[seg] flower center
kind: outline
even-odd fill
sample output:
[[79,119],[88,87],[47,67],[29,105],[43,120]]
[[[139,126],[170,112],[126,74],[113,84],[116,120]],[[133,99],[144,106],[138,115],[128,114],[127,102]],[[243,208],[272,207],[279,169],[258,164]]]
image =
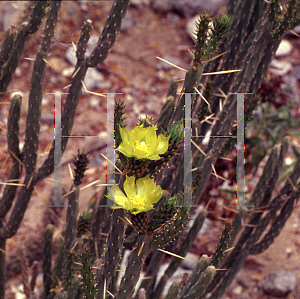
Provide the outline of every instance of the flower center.
[[144,200],[140,195],[137,195],[133,196],[129,197],[129,198],[131,202],[131,204],[140,206],[144,206]]
[[146,154],[148,153],[149,149],[149,145],[147,144],[143,141],[139,142],[140,141],[136,141],[135,144],[135,148],[145,153]]

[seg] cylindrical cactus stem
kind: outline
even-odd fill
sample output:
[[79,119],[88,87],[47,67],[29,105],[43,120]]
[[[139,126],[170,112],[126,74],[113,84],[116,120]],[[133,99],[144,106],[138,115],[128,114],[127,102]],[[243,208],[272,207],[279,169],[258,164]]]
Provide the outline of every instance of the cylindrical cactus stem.
[[215,267],[213,266],[208,266],[201,274],[198,280],[189,290],[188,294],[186,296],[180,297],[185,299],[204,298],[202,297],[207,287],[213,279],[215,275],[216,271]]
[[66,273],[64,281],[64,290],[67,291],[71,288],[74,276],[74,261],[75,251],[71,249],[70,249],[68,253],[67,260]]
[[45,10],[47,6],[49,1],[42,1],[36,0],[34,4],[32,12],[29,18],[29,22],[26,28],[26,31],[30,34],[34,33],[38,30],[41,23],[41,21],[45,13]]
[[108,288],[112,278],[115,274],[119,266],[120,259],[122,251],[125,234],[125,222],[121,219],[125,219],[125,213],[123,209],[117,209],[113,210],[111,219],[110,224],[110,229],[108,238],[107,242],[107,246],[106,250],[104,254],[103,260],[104,266],[98,271],[98,289],[99,287],[97,298],[102,298]]
[[51,268],[52,256],[52,244],[53,230],[54,230],[53,226],[49,224],[46,228],[44,239],[43,260],[43,275],[44,293],[44,297],[42,298],[47,298],[53,283],[52,278]]
[[103,62],[107,56],[116,39],[116,37],[121,27],[122,21],[126,13],[129,4],[129,0],[115,0],[113,5],[110,11],[109,16],[104,25],[104,28],[96,46],[91,55],[88,57],[87,62],[88,67],[94,67]]
[[94,276],[92,270],[89,247],[85,246],[83,248],[81,257],[82,261],[82,268],[81,273],[82,271],[83,282],[84,286],[83,286],[85,294],[85,298],[90,299],[95,299],[96,297],[96,292]]
[[211,261],[211,260],[207,255],[203,255],[198,261],[198,262],[194,269],[192,274],[191,275],[188,279],[185,285],[182,289],[180,293],[180,297],[187,295],[191,287],[196,284],[200,276],[209,265]]
[[14,162],[18,162],[17,158],[18,159],[20,158],[19,141],[19,125],[21,106],[22,99],[21,95],[17,94],[16,93],[11,100],[11,104],[8,118],[7,129],[8,150]]
[[229,249],[228,248],[228,244],[229,242],[232,229],[232,226],[231,221],[228,221],[225,225],[225,227],[222,232],[222,234],[214,252],[211,258],[211,265],[213,265],[217,268],[220,264],[225,255],[225,250]]
[[185,227],[185,224],[189,217],[189,215],[190,207],[182,207],[174,217],[174,218],[171,222],[164,225],[163,227],[163,231],[159,233],[155,233],[153,236],[153,240],[151,242],[150,246],[155,249],[159,248],[163,248],[170,243],[175,240],[176,236],[178,236],[182,231]]
[[5,92],[13,77],[13,75],[17,67],[22,55],[28,35],[34,33],[39,27],[41,23],[42,18],[44,14],[47,3],[47,1],[42,1],[36,0],[28,24],[23,24],[19,27],[13,46],[13,50],[8,61],[7,62],[3,70],[0,82],[0,100],[2,96],[1,92]]
[[13,48],[13,44],[16,33],[15,32],[14,26],[11,26],[6,32],[5,38],[2,44],[2,48],[0,54],[0,79],[2,75],[2,69],[3,65],[7,62],[11,54]]
[[121,281],[119,289],[115,297],[117,299],[130,299],[135,291],[135,287],[138,281],[140,276],[140,272],[143,266],[150,249],[150,244],[151,238],[147,235],[143,235],[139,234],[138,237],[137,242],[129,258],[128,264],[124,275]]
[[[8,145],[8,149],[13,160],[13,164],[8,176],[7,180],[9,181],[18,180],[21,174],[22,169],[22,165],[18,159],[20,158],[19,143],[19,122],[20,114],[21,98],[19,95],[15,95],[11,101],[11,105],[9,114],[7,127],[8,127],[7,133]],[[4,218],[6,214],[10,209],[18,186],[12,185],[6,185],[3,194],[3,196],[0,202],[0,218]]]
[[61,1],[51,1],[45,26],[43,39],[41,45],[41,50],[38,50],[34,64],[31,82],[31,88],[29,96],[28,113],[26,124],[26,133],[24,148],[24,164],[27,172],[31,173],[35,170],[39,141],[40,122],[41,112],[42,93],[46,69],[46,60],[48,55],[48,51],[52,40],[57,22],[58,11],[60,7]]
[[29,201],[32,193],[34,184],[36,181],[36,175],[32,176],[32,175],[27,173],[24,180],[23,185],[20,191],[12,212],[8,221],[5,227],[0,228],[0,239],[12,237],[17,231],[21,222],[23,218]]
[[46,52],[49,50],[52,40],[54,36],[54,32],[57,24],[58,17],[58,13],[60,9],[61,5],[61,0],[58,0],[54,1],[50,1],[49,9],[47,14],[47,18],[44,30],[44,33],[41,44],[41,51]]
[[80,190],[78,186],[74,191],[69,194],[68,198],[69,202],[69,206],[67,211],[66,226],[65,243],[65,247],[64,260],[66,261],[68,254],[69,251],[72,247],[77,234],[77,226],[78,206],[78,201]]
[[[198,233],[202,226],[207,215],[207,211],[206,210],[202,210],[199,214],[195,220],[193,225],[189,231],[186,237],[176,254],[184,258],[190,248]],[[182,260],[174,256],[171,262],[165,272],[158,284],[155,290],[154,297],[155,298],[159,298],[167,282],[167,281],[174,273],[180,265],[182,261]]]
[[83,26],[81,30],[80,37],[77,45],[76,56],[78,61],[82,60],[84,59],[84,55],[86,51],[87,46],[90,36],[91,31],[93,27],[92,25],[92,21],[89,19],[86,21],[85,21]]

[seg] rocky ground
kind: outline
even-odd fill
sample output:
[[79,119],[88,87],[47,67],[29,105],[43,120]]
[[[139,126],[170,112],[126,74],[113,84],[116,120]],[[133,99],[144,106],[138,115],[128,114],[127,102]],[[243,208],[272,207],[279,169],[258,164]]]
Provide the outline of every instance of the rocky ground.
[[[185,73],[158,60],[156,56],[166,59],[183,68],[188,68],[191,58],[188,49],[192,49],[193,43],[187,30],[187,25],[193,22],[194,15],[204,10],[216,12],[226,12],[226,4],[222,1],[182,1],[168,0],[162,1],[136,0],[132,3],[124,20],[123,27],[112,50],[103,64],[87,76],[85,83],[88,90],[94,92],[117,92],[122,94],[114,97],[124,99],[127,106],[127,123],[130,128],[137,122],[137,118],[146,114],[157,118],[164,102],[171,78],[183,78]],[[76,1],[63,1],[57,32],[51,50],[45,83],[43,100],[39,159],[38,166],[41,165],[53,140],[53,119],[54,99],[45,93],[63,90],[69,84],[74,65],[73,41],[76,45],[83,22],[88,19],[92,20],[94,28],[92,32],[91,48],[95,45],[113,1]],[[288,298],[300,298],[299,284],[300,280],[300,209],[299,204],[280,235],[267,251],[257,256],[250,256],[223,298],[255,298],[270,299],[275,297],[264,293],[263,288],[270,284],[264,280],[273,271],[285,270],[284,278],[279,279],[284,288],[291,288],[292,284],[284,283],[296,281]],[[16,275],[19,265],[16,261],[16,248],[23,243],[31,249],[29,260],[37,259],[41,268],[41,259],[42,233],[47,220],[45,206],[52,197],[53,182],[47,179],[38,184],[18,233],[8,241],[7,250],[9,257],[8,273],[10,278],[7,284],[7,298],[24,298],[20,290],[20,275]],[[282,89],[289,87],[288,96],[294,99],[299,107],[300,53],[300,39],[289,33],[281,45],[269,71],[270,76],[279,80]],[[101,135],[105,137],[106,129],[106,99],[83,91],[72,133],[78,135]],[[84,182],[84,186],[98,179],[105,183],[105,162],[99,153],[105,154],[105,139],[70,139],[63,160],[64,187],[67,191],[72,183],[67,164],[79,148],[92,153],[92,161]],[[26,59],[35,57],[36,49],[40,41],[41,30],[28,39],[24,54],[9,90],[21,91],[23,95],[20,139],[24,140],[24,130],[27,112],[27,105],[33,61]],[[196,258],[205,253],[209,255],[213,250],[223,225],[222,221],[213,218],[207,221],[203,229],[197,238],[186,260],[176,275],[179,280],[184,272],[189,272]],[[1,24],[0,41],[12,22],[17,25],[26,20],[27,2],[0,2]],[[5,182],[8,168],[4,164],[7,156],[6,137],[6,123],[9,106],[9,96],[6,96],[0,106],[0,170],[0,181]],[[89,198],[96,192],[101,192],[102,188],[93,186],[82,191],[80,199],[80,209],[83,210]],[[248,185],[249,191],[253,190],[255,180],[249,176]],[[299,117],[300,109],[293,108],[292,112],[295,117]],[[299,139],[292,138],[292,142],[299,145]],[[61,225],[57,224],[57,235],[57,239]],[[222,201],[221,197],[215,196],[215,201]]]

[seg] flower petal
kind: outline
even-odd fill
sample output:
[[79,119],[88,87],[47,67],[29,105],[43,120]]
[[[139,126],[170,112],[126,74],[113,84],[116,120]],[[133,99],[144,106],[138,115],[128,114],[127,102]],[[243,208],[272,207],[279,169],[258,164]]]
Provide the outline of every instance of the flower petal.
[[113,201],[119,206],[124,207],[125,203],[126,205],[127,197],[125,195],[118,186],[114,185],[110,190],[107,196],[107,198],[111,199]]
[[169,137],[163,136],[161,133],[158,137],[158,141],[159,141],[157,149],[157,151],[155,151],[159,154],[163,154],[167,151],[169,142]]

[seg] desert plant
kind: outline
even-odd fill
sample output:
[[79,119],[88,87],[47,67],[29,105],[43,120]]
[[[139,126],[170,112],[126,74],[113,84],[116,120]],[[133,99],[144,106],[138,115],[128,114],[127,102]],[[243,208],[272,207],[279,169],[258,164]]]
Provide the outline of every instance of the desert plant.
[[[191,96],[192,111],[185,121],[193,119],[192,127],[204,137],[211,128],[213,136],[227,136],[236,134],[234,122],[236,118],[237,104],[233,93],[253,93],[245,96],[245,113],[247,122],[258,101],[255,93],[259,87],[285,31],[297,24],[299,19],[300,1],[250,1],[230,0],[227,14],[213,19],[209,13],[202,14],[197,23],[194,55],[184,81],[182,93],[177,100],[175,82],[171,83],[167,100],[155,125],[153,118],[140,119],[136,127],[130,131],[123,123],[125,116],[125,103],[121,101],[115,103],[114,120],[116,148],[120,155],[116,165],[121,172],[115,176],[117,184],[110,189],[105,188],[98,208],[91,199],[90,207],[94,213],[89,210],[78,218],[78,205],[79,187],[90,159],[80,151],[75,159],[76,173],[73,185],[68,196],[69,204],[65,229],[62,235],[53,267],[51,255],[53,227],[48,225],[45,235],[43,258],[44,286],[44,298],[104,298],[113,294],[118,299],[132,298],[142,268],[151,249],[155,250],[149,263],[146,275],[152,278],[142,282],[139,293],[144,293],[147,298],[160,298],[167,281],[178,267],[190,248],[207,215],[207,210],[203,209],[196,217],[190,229],[186,229],[186,224],[195,206],[200,203],[202,194],[216,160],[234,147],[233,138],[211,138],[208,145],[200,152],[202,138],[196,139],[197,147],[192,149],[193,167],[199,170],[192,178],[191,169],[187,172],[184,166],[183,140],[191,133],[191,129],[184,120],[187,99]],[[288,147],[288,138],[284,138],[283,142],[273,147],[261,177],[248,203],[256,211],[237,205],[235,220],[227,222],[212,257],[201,256],[191,276],[171,286],[166,298],[220,298],[250,254],[257,254],[265,250],[279,234],[300,196],[300,158],[276,198],[272,198],[272,192],[278,179]],[[54,171],[54,142],[48,158],[35,172],[45,61],[55,27],[60,1],[50,1],[41,47],[37,53],[32,79],[24,149],[20,153],[18,136],[21,98],[17,95],[12,99],[8,122],[8,148],[13,162],[8,180],[17,180],[21,175],[23,165],[26,173],[23,186],[20,190],[10,217],[6,216],[13,203],[17,187],[13,185],[6,185],[0,204],[0,217],[6,220],[0,223],[0,299],[4,298],[5,276],[5,241],[14,235],[19,227],[25,212],[35,184]],[[77,61],[62,119],[62,135],[70,135],[76,109],[81,93],[81,82],[88,68],[103,62],[114,42],[127,8],[129,1],[115,1],[96,47],[86,60],[84,56],[91,28],[91,22],[87,21],[83,26],[77,48]],[[1,92],[5,92],[15,70],[27,36],[37,30],[47,4],[43,1],[36,1],[28,24],[20,27],[17,34],[8,32],[2,46]],[[166,254],[174,252],[176,243],[181,244],[163,276],[154,288],[157,272]],[[116,279],[124,248],[132,248],[126,270],[120,284],[116,290]],[[215,76],[209,81],[202,76],[204,71],[212,72],[218,70],[237,70],[227,75]],[[185,177],[191,177],[194,185],[191,191],[183,187]],[[213,113],[217,117],[213,125],[201,121]],[[175,179],[168,165],[175,161],[177,165]],[[99,256],[102,264],[93,271],[93,264]],[[108,200],[115,202],[112,208],[103,207]],[[61,141],[62,152],[66,149],[67,138]],[[186,205],[185,198],[187,192],[193,201]],[[199,90],[205,95],[206,101],[200,101]],[[234,249],[226,255],[226,249],[234,244]],[[222,59],[211,59],[218,54],[223,55]],[[103,241],[100,235],[107,235],[107,241]],[[168,188],[170,195],[162,194]],[[242,235],[236,237],[243,227]],[[220,267],[227,271],[216,271]]]

